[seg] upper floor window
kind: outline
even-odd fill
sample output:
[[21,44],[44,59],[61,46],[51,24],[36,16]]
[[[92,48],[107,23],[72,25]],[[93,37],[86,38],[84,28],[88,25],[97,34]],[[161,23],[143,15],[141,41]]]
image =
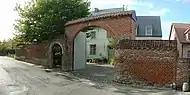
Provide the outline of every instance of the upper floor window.
[[190,50],[188,50],[187,55],[188,58],[190,58]]
[[96,44],[92,44],[94,45],[90,45],[90,55],[96,55]]
[[96,37],[96,31],[92,31],[91,34],[91,39],[95,39]]
[[149,25],[145,26],[145,34],[148,35],[152,35],[152,31],[153,29],[152,25]]

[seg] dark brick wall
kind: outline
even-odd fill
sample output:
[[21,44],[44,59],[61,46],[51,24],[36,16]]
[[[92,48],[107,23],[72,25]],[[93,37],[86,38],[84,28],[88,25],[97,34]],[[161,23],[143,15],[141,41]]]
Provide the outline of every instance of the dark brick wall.
[[26,56],[24,57],[28,59],[35,58],[44,58],[48,56],[46,54],[47,50],[46,46],[47,44],[46,43],[42,43],[40,44],[35,44],[29,45],[25,45],[19,49],[16,50],[16,55],[19,56]]
[[23,61],[29,62],[31,63],[43,65],[47,65],[48,54],[47,56],[48,49],[47,47],[48,43],[39,43],[41,44],[37,44],[25,45],[24,46],[19,48],[20,49],[16,49],[16,59]]
[[116,56],[116,76],[118,75],[123,76],[124,80],[122,79],[117,78],[117,80],[121,80],[125,81],[132,80],[140,81],[145,83],[162,84],[169,84],[175,82],[176,74],[176,68],[178,56],[177,53],[177,45],[176,41],[172,41],[154,40],[120,40],[118,44],[117,43]]
[[65,29],[66,33],[68,40],[67,38],[67,43],[69,58],[68,58],[71,65],[73,62],[73,49],[74,45],[73,47],[74,40],[78,33],[83,29],[87,27],[92,26],[100,27],[106,30],[109,36],[116,38],[121,38],[121,37],[129,39],[135,39],[135,35],[136,33],[135,29],[136,25],[134,20],[129,16],[121,16],[110,18],[105,18],[97,20],[96,20],[85,22],[74,24],[68,26],[67,25]]
[[53,63],[52,53],[51,49],[52,51],[52,46],[55,44],[59,44],[62,48],[62,54],[63,52],[62,61],[62,70],[67,71],[71,70],[71,64],[68,64],[71,62],[68,62],[68,57],[67,50],[69,50],[65,48],[65,36],[61,35],[59,38],[51,40],[52,41],[45,41],[41,43],[37,44],[25,45],[22,47],[16,50],[16,57],[19,61],[20,60],[33,63],[36,64],[40,64],[51,68]]

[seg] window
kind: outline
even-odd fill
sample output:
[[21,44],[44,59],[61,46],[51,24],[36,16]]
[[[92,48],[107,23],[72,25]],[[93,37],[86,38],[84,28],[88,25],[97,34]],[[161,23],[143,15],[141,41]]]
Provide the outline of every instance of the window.
[[138,35],[138,29],[139,25],[137,25],[136,28],[136,35]]
[[95,39],[96,37],[96,31],[92,31],[91,34],[91,39]]
[[90,45],[90,55],[96,55],[96,44],[92,45]]
[[145,28],[146,35],[152,35],[152,25],[147,25]]
[[188,58],[190,58],[190,50],[188,50],[187,55]]

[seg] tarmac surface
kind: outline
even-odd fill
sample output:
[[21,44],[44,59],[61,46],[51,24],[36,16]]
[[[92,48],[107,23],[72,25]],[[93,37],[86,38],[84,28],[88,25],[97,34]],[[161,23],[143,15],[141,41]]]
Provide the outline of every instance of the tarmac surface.
[[[11,58],[5,57],[0,57],[0,95],[190,95],[188,92],[184,93],[185,92],[178,92],[171,90],[146,89],[142,89],[129,87],[125,86],[119,86],[108,84],[103,83],[96,81],[89,80],[85,78],[78,77],[69,73],[63,72],[55,72],[57,71],[49,72],[45,71],[43,67],[24,62],[18,61]],[[98,76],[106,76],[103,74],[95,74]]]

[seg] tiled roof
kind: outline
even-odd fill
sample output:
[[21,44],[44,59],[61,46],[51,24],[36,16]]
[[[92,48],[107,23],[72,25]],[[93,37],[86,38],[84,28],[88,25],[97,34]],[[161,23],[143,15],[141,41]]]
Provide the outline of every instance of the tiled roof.
[[180,23],[173,23],[172,25],[174,28],[176,32],[178,38],[181,43],[190,43],[190,42],[186,40],[185,34],[188,30],[190,28],[190,24]]
[[115,12],[107,13],[94,16],[90,16],[88,17],[82,18],[75,20],[67,22],[65,25],[66,26],[74,24],[88,21],[100,19],[105,18],[119,16],[130,15],[134,12],[136,11],[132,10],[131,11],[127,11]]

